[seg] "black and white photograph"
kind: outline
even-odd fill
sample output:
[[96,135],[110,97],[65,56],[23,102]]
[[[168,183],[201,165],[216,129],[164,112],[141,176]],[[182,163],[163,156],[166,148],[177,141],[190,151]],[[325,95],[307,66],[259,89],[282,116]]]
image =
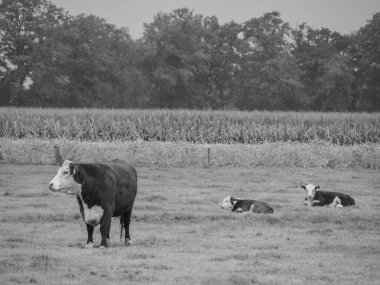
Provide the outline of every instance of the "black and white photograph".
[[0,0],[0,285],[28,284],[57,285],[87,284],[186,285],[302,285],[306,284],[379,285],[380,278],[380,0]]

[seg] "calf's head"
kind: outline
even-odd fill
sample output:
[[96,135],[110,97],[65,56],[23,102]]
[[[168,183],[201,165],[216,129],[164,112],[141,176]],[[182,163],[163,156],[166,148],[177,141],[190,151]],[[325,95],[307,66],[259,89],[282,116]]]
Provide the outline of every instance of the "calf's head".
[[315,196],[316,192],[320,187],[321,186],[316,186],[312,184],[308,184],[307,186],[302,185],[301,188],[302,188],[307,192],[306,197],[305,205],[306,204],[312,207],[313,203],[313,200]]
[[65,193],[69,195],[79,195],[81,190],[81,185],[83,182],[81,175],[79,172],[79,166],[75,164],[69,160],[65,160],[62,166],[58,170],[56,175],[49,184],[49,189],[54,192],[60,192]]
[[236,203],[238,199],[230,196],[226,196],[223,200],[219,205],[221,208],[226,209],[232,209],[233,207]]

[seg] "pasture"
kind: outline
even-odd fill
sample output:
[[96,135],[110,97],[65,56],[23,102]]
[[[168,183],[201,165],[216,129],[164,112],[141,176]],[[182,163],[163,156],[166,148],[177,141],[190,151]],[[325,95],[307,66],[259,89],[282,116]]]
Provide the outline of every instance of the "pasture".
[[[111,229],[111,247],[107,249],[83,249],[86,237],[86,232],[75,197],[50,192],[46,186],[56,173],[58,167],[50,165],[26,165],[0,164],[0,284],[7,284],[244,284],[378,284],[380,277],[380,222],[379,218],[380,196],[380,179],[378,170],[363,169],[279,168],[212,168],[192,167],[178,168],[138,167],[138,193],[132,218],[131,235],[134,244],[126,249],[119,238],[119,219],[113,219]],[[322,190],[344,192],[353,196],[357,205],[350,208],[308,208],[303,205],[304,193],[299,185],[312,182],[320,185]],[[266,201],[276,210],[272,215],[239,215],[220,209],[217,204],[227,195]],[[101,241],[98,227],[94,236],[96,245]]]

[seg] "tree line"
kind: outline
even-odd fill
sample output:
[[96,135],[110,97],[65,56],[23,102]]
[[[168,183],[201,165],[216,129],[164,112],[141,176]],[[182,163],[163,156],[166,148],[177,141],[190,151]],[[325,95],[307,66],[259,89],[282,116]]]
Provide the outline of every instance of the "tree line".
[[275,10],[242,23],[232,22],[221,24],[216,16],[202,16],[187,8],[176,9],[171,12],[156,14],[152,22],[144,24],[144,33],[141,39],[132,39],[127,28],[120,28],[95,15],[74,16],[46,0],[4,0],[0,6],[0,105],[7,106],[126,108],[165,108],[271,110],[367,111],[380,111],[380,13],[375,13],[365,26],[352,34],[344,35],[325,28],[315,29],[304,23],[292,28]]

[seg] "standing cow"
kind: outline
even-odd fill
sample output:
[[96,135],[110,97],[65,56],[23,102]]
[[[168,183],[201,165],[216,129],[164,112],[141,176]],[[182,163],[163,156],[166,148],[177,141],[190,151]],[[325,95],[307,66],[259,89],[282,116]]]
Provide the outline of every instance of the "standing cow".
[[337,207],[350,206],[355,205],[354,199],[350,196],[346,194],[338,192],[320,191],[320,186],[316,186],[312,184],[308,184],[307,186],[302,185],[301,188],[307,192],[304,204],[310,206],[321,206],[328,205],[332,207]]
[[76,195],[79,205],[81,214],[86,224],[88,235],[86,248],[93,248],[93,237],[94,227],[100,224],[101,240],[100,248],[109,247],[109,235],[112,217],[120,217],[121,231],[125,228],[125,245],[128,246],[132,244],[129,232],[129,228],[132,210],[137,191],[137,173],[134,167],[121,160],[117,160],[107,163],[74,163],[67,159],[59,169],[57,174],[49,184],[50,191],[65,193],[69,195]]

